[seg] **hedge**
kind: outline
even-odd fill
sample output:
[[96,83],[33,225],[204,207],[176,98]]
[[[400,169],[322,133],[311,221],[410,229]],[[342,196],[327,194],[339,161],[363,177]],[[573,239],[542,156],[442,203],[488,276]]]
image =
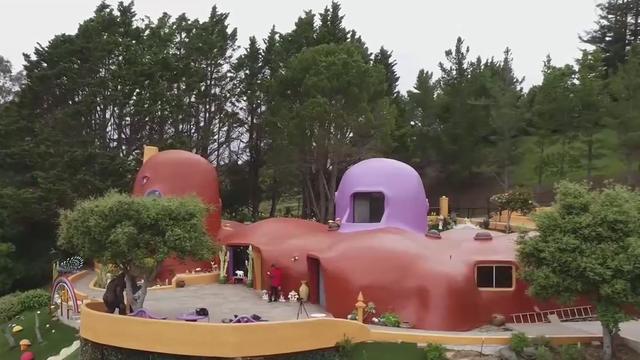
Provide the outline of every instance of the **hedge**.
[[48,306],[50,303],[50,295],[47,291],[40,289],[36,289],[32,290],[29,290],[25,292],[18,292],[0,297],[0,323],[2,323],[10,321],[23,312],[32,310],[36,310]]

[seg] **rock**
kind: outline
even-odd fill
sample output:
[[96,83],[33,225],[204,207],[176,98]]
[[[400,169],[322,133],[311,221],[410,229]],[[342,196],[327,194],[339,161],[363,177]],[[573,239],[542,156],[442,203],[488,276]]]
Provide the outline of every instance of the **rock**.
[[533,347],[528,347],[524,349],[522,355],[521,355],[523,359],[528,360],[535,360],[536,358],[537,352],[535,348]]
[[499,350],[497,354],[501,360],[519,360],[518,357],[515,352],[508,347],[504,347]]
[[504,326],[506,322],[506,318],[504,315],[500,314],[493,314],[491,317],[491,324],[494,326],[499,327]]

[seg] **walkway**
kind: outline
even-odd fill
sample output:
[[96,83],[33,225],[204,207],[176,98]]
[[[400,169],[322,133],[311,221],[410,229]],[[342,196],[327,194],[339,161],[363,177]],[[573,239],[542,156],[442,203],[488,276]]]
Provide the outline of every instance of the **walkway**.
[[[208,309],[212,322],[220,322],[224,318],[233,318],[233,315],[247,315],[256,314],[267,320],[275,321],[292,320],[296,319],[299,303],[269,303],[262,299],[258,292],[243,285],[232,285],[210,284],[208,285],[195,285],[182,288],[162,290],[149,290],[145,300],[144,307],[153,313],[162,316],[166,316],[170,319],[174,319],[181,314],[203,307]],[[90,289],[89,284],[95,277],[95,273],[89,273],[74,284],[77,290],[86,293],[91,298],[102,300],[102,291]],[[306,303],[305,306],[309,314],[314,313],[324,313],[331,317],[319,305]],[[303,312],[301,318],[306,318]]]

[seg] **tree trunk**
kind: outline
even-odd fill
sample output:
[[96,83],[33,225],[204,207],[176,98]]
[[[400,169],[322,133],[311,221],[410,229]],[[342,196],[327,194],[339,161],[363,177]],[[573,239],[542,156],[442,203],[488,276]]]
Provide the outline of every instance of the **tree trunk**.
[[561,145],[560,164],[560,177],[564,179],[565,173],[565,168],[566,148],[566,140],[564,136],[563,136],[561,141]]
[[591,134],[588,139],[587,142],[587,177],[588,181],[591,181],[592,179],[593,156],[593,146],[594,148],[593,139],[593,135]]
[[126,287],[125,292],[128,312],[132,312],[138,310],[143,306],[144,300],[146,296],[147,281],[146,277],[141,289],[134,293],[133,290],[136,284],[135,279],[132,275],[126,273],[125,277]]
[[333,163],[331,167],[330,174],[329,190],[328,215],[328,219],[335,220],[335,194],[337,186],[337,182],[338,168],[336,163]]
[[539,160],[537,172],[538,172],[538,182],[537,184],[539,189],[541,188],[544,170],[544,143],[542,139],[540,139],[539,142]]
[[506,231],[507,233],[511,233],[511,220],[512,212],[511,210],[507,210],[507,220]]
[[602,359],[605,360],[611,360],[613,356],[613,336],[609,329],[604,325],[602,325],[603,337],[603,342]]
[[327,201],[326,192],[324,188],[325,179],[324,176],[324,169],[319,167],[317,170],[317,182],[318,208],[319,212],[318,217],[318,221],[322,223],[327,223]]
[[633,157],[630,151],[627,151],[626,155],[625,156],[625,160],[627,168],[626,175],[626,181],[628,186],[633,186]]
[[277,178],[273,177],[275,178],[272,180],[271,199],[271,204],[270,213],[269,215],[272,219],[274,216],[275,218],[278,199],[278,182]]

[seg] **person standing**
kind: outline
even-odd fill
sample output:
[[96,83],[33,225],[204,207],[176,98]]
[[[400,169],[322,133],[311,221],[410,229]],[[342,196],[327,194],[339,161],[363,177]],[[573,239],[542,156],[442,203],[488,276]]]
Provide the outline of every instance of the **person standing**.
[[275,265],[277,264],[271,264],[271,271],[266,274],[270,277],[270,287],[269,302],[277,302],[279,298],[280,293],[282,284],[282,270]]

